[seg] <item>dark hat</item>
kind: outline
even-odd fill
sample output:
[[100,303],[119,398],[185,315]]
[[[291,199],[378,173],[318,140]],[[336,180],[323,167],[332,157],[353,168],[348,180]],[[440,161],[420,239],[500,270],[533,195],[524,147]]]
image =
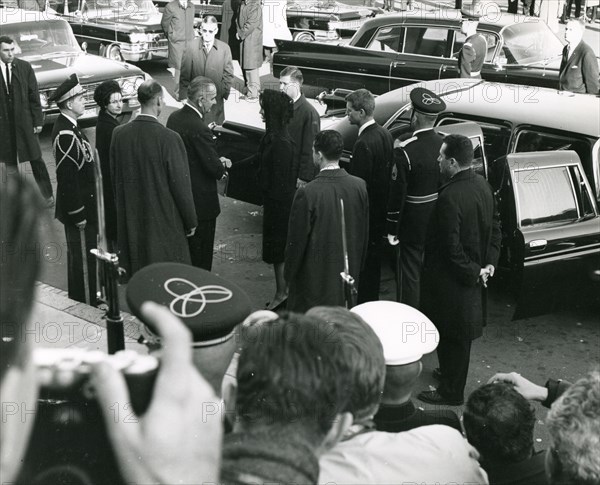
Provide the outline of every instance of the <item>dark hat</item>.
[[80,84],[77,76],[78,75],[74,73],[59,86],[49,98],[49,101],[59,103],[67,100],[86,91]]
[[[194,347],[205,347],[222,343],[232,338],[234,328],[243,321],[251,313],[251,303],[245,292],[237,286],[205,270],[193,266],[176,263],[156,263],[137,271],[129,281],[126,294],[128,304],[134,314],[141,320],[140,307],[146,301],[152,301],[165,306],[175,315],[179,317],[193,334]],[[154,331],[152,327],[148,325],[149,330]]]
[[351,311],[359,315],[374,331],[382,343],[386,365],[390,366],[410,364],[421,359],[423,355],[430,353],[437,348],[439,341],[439,332],[430,319],[418,310],[407,305],[391,301],[373,301],[354,306]]
[[446,104],[440,97],[433,92],[425,88],[417,87],[410,92],[410,99],[414,109],[422,113],[431,115],[440,113],[446,109]]

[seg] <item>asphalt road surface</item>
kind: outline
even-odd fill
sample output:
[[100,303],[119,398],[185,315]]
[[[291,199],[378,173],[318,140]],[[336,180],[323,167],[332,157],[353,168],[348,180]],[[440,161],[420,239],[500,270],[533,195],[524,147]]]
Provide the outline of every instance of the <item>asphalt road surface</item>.
[[[543,316],[515,321],[508,319],[513,307],[503,298],[493,292],[489,308],[490,318],[483,337],[474,342],[467,394],[498,371],[516,371],[542,385],[548,377],[575,380],[593,366],[600,364],[600,310],[599,305],[584,298],[575,304],[565,304],[558,310]],[[223,277],[234,281],[248,293],[256,309],[263,308],[274,294],[274,280],[272,268],[261,261],[262,211],[260,207],[221,197],[222,213],[218,219],[214,253],[213,271]],[[66,246],[63,227],[54,217],[54,210],[48,210],[43,226],[43,246],[35,249],[45,264],[41,281],[63,289],[67,289]],[[142,63],[142,68],[172,92],[172,79],[164,62]],[[56,181],[50,138],[51,126],[47,126],[40,137],[44,157],[54,186]],[[434,354],[424,358],[425,369],[416,390],[425,389],[434,383],[430,371],[438,364]],[[544,409],[537,405],[539,424],[536,428],[536,449],[546,448],[547,434],[542,421],[545,415]],[[587,28],[586,39],[598,54],[599,51],[599,23]],[[393,299],[394,286],[389,269],[382,287],[383,298]],[[161,116],[163,123],[175,107],[168,107]],[[33,180],[29,164],[23,164],[23,172]],[[95,130],[91,129],[86,131],[93,143]],[[264,76],[263,81],[276,82],[271,76]],[[238,87],[242,81],[238,78]]]

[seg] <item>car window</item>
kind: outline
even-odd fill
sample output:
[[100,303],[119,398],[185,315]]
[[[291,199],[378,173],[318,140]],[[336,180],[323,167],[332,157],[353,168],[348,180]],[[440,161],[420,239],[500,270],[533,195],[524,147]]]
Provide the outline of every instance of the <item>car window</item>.
[[[498,37],[492,33],[486,32],[478,32],[483,35],[486,40],[487,44],[487,50],[485,60],[485,62],[492,62],[493,60],[496,49],[498,42]],[[453,57],[458,58],[458,56],[466,39],[466,35],[460,31],[457,31],[455,37],[452,52]]]
[[386,52],[393,52],[398,53],[402,52],[403,43],[402,26],[385,26],[380,28],[368,46],[368,49]]
[[15,45],[15,50],[18,55],[26,59],[32,56],[36,56],[44,58],[59,55],[61,51],[74,52],[81,51],[67,22],[63,20],[57,20],[49,22],[36,22],[38,21],[25,22],[3,25],[2,30],[3,35],[7,35],[14,39]]
[[596,215],[590,192],[586,183],[585,179],[578,166],[571,166],[569,168],[573,181],[578,204],[580,217],[587,217]]
[[518,64],[522,65],[549,61],[553,59],[558,59],[562,54],[563,45],[559,39],[550,29],[545,22],[523,22],[513,24],[504,28],[502,31],[504,41],[503,52],[506,57],[509,64]]
[[448,28],[422,27],[408,27],[406,30],[406,36],[404,48],[404,53],[440,57],[446,56],[449,32]]
[[516,136],[515,152],[540,151],[569,150],[574,150],[578,155],[584,166],[590,162],[591,156],[590,146],[588,141],[571,136],[557,134],[544,132],[540,129],[530,130],[525,129],[519,131]]
[[[578,218],[578,213],[572,180],[567,167],[556,167],[540,168],[536,166],[530,166],[526,164],[523,168],[514,171],[514,186],[516,191],[519,208],[521,226],[531,226],[539,224],[571,221]],[[548,194],[553,194],[549,198]]]

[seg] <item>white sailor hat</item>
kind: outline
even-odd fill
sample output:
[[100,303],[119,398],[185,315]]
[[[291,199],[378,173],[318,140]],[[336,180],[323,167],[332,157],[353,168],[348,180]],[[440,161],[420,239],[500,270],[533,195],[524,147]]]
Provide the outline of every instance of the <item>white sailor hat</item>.
[[418,310],[407,305],[391,301],[372,301],[353,307],[351,311],[359,315],[374,331],[382,343],[386,365],[390,366],[410,364],[419,360],[425,355],[435,350],[439,342],[439,333],[435,326],[428,317]]

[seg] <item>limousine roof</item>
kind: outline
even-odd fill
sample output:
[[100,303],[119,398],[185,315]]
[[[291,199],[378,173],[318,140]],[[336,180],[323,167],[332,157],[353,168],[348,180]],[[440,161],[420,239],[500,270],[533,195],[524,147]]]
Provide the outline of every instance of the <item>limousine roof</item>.
[[600,97],[587,94],[577,94],[540,87],[488,82],[479,80],[461,79],[443,79],[423,82],[397,89],[377,97],[376,119],[384,123],[397,111],[406,105],[411,90],[419,86],[427,88],[441,96],[447,105],[447,112],[508,121],[513,124],[526,124],[573,132],[600,139]]

